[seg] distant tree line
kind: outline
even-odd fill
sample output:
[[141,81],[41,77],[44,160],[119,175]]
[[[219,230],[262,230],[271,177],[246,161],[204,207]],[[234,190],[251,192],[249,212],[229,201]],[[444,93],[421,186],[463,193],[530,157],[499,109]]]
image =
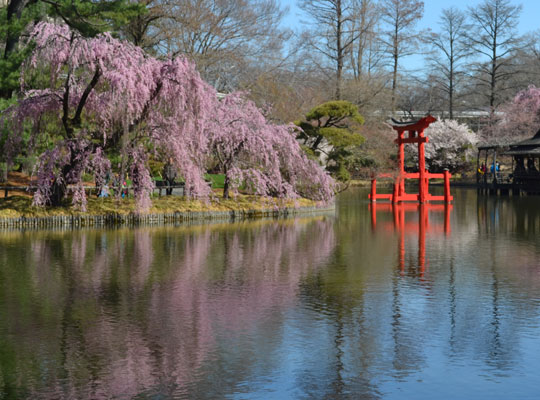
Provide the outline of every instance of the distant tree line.
[[[366,140],[348,148],[346,153],[355,154],[357,171],[360,164],[367,175],[372,168],[388,167],[392,161],[388,156],[392,138],[383,122],[389,113],[419,111],[442,113],[451,120],[459,110],[485,110],[489,116],[488,126],[496,124],[495,112],[531,85],[540,86],[540,38],[533,34],[519,35],[517,28],[523,7],[510,0],[484,0],[478,6],[461,9],[450,7],[442,10],[439,20],[428,26],[419,26],[424,10],[424,2],[419,0],[298,0],[297,4],[303,13],[299,26],[285,27],[283,21],[288,11],[278,0],[143,0],[134,2],[95,0],[8,0],[0,10],[0,94],[6,107],[18,94],[20,66],[30,50],[18,47],[19,38],[28,35],[30,27],[42,19],[60,20],[88,38],[107,30],[115,37],[128,40],[159,60],[182,55],[194,61],[201,76],[219,92],[245,91],[272,122],[283,123],[299,120],[314,108],[328,101],[343,100],[351,102],[365,118],[365,124],[357,130]],[[404,57],[413,56],[424,61],[422,68],[412,71],[405,69]]]

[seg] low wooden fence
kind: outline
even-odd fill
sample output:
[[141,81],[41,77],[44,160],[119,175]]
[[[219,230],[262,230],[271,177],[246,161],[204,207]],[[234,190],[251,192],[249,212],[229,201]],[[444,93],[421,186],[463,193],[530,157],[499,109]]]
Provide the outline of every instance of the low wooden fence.
[[179,212],[159,214],[119,214],[97,215],[73,215],[38,217],[0,218],[0,229],[20,229],[65,228],[121,226],[140,226],[182,224],[197,221],[202,222],[216,220],[227,221],[260,218],[275,218],[299,215],[321,214],[335,211],[334,205],[324,208],[308,207],[252,210],[209,211],[203,212]]
[[[159,196],[162,196],[162,190],[168,191],[167,190],[181,189],[181,195],[185,195],[185,183],[181,182],[170,185],[160,181],[156,181],[153,190],[153,194],[157,191]],[[37,190],[37,186],[0,186],[0,194],[3,190],[4,194],[4,198],[9,198],[9,193],[14,191],[23,192],[33,193]],[[132,186],[125,186],[119,187],[113,186],[109,187],[108,185],[109,195],[112,197],[118,191],[125,191],[127,196],[132,189]],[[85,186],[84,188],[88,193],[89,195],[93,194],[98,196],[101,189],[101,187],[93,186]]]

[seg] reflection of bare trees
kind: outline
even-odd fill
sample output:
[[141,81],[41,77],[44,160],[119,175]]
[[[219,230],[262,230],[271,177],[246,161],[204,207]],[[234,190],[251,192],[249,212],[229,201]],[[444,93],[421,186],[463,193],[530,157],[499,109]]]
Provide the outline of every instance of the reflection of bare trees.
[[537,237],[540,232],[540,210],[537,205],[538,199],[534,196],[517,198],[513,197],[500,197],[478,196],[477,201],[477,214],[478,228],[481,234],[495,234],[498,232],[508,232],[516,235],[521,239],[533,239]]
[[[375,217],[365,203],[340,210],[335,232],[339,239],[326,268],[309,275],[301,284],[303,302],[308,310],[326,317],[317,325],[307,327],[312,337],[306,347],[318,348],[318,359],[328,359],[327,363],[316,369],[307,368],[298,379],[306,393],[324,393],[333,389],[332,395],[345,397],[352,392],[359,398],[384,397],[385,389],[392,391],[392,382],[409,381],[434,366],[433,355],[442,352],[448,365],[466,366],[471,375],[484,373],[504,375],[516,370],[525,355],[521,353],[523,334],[538,317],[537,291],[540,286],[540,269],[537,239],[527,234],[516,237],[506,221],[499,225],[487,221],[489,228],[477,222],[475,191],[458,194],[452,213],[415,206],[405,206],[406,215],[399,208],[390,206],[387,213],[381,205]],[[342,194],[341,202],[353,204],[353,196],[362,196],[353,192]],[[537,211],[513,210],[533,217]],[[306,355],[303,363],[309,365],[313,360]],[[383,375],[391,384],[380,383]]]
[[[21,333],[17,340],[11,340],[0,330],[0,341],[18,353],[16,369],[5,371],[2,365],[3,386],[26,384],[17,389],[32,396],[85,398],[107,396],[131,396],[141,393],[193,393],[196,387],[209,393],[221,393],[234,387],[213,378],[213,369],[230,378],[230,385],[234,385],[242,375],[248,376],[255,353],[263,351],[273,352],[273,347],[254,339],[256,332],[275,344],[282,333],[275,319],[294,302],[299,281],[310,271],[323,264],[335,243],[332,221],[325,218],[276,222],[259,222],[185,228],[98,232],[94,231],[23,235],[12,241],[31,250],[22,258],[23,279],[19,288],[21,298],[7,297],[7,313],[16,316]],[[23,297],[28,297],[27,314],[21,316],[19,309]],[[15,319],[5,318],[11,328],[15,326]],[[196,385],[200,380],[208,380],[204,386]],[[40,329],[30,329],[35,323]]]
[[460,210],[456,217],[460,233],[443,245],[435,246],[434,251],[445,254],[449,264],[446,281],[448,285],[437,284],[448,289],[448,315],[450,323],[450,346],[448,356],[458,359],[467,356],[485,363],[486,367],[500,374],[507,373],[517,366],[522,356],[519,333],[524,325],[538,317],[539,311],[536,305],[529,300],[534,298],[540,286],[540,271],[537,232],[540,215],[534,198],[510,198],[479,196],[468,190],[455,208]]

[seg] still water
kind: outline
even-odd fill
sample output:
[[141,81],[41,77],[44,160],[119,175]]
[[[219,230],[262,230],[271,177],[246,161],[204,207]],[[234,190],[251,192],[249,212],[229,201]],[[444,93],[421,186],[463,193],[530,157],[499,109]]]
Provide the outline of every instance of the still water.
[[474,190],[454,190],[455,200],[451,208],[432,206],[368,207],[366,191],[356,190],[341,194],[336,213],[307,218],[208,225],[131,229],[23,232],[0,232],[0,398],[64,399],[135,398],[241,399],[334,398],[374,399],[540,399],[540,198],[479,198]]

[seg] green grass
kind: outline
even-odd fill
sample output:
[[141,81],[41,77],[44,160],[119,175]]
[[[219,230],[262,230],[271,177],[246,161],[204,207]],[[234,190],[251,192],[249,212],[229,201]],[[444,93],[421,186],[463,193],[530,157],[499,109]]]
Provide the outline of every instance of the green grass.
[[224,187],[225,174],[205,174],[205,179],[213,181],[212,182],[212,188],[217,189],[223,189]]
[[[295,201],[260,197],[249,195],[238,195],[234,198],[222,200],[219,188],[215,193],[216,197],[208,201],[196,200],[189,200],[183,197],[171,196],[153,197],[151,209],[147,212],[153,214],[196,211],[256,210],[267,209],[276,207],[283,208],[311,207],[316,206],[315,202],[305,199],[299,199]],[[128,214],[136,212],[134,198],[121,199],[89,197],[86,212],[76,210],[67,202],[63,207],[33,207],[31,197],[17,196],[11,196],[6,199],[0,199],[0,218],[39,217],[69,215],[96,215],[119,214]]]

